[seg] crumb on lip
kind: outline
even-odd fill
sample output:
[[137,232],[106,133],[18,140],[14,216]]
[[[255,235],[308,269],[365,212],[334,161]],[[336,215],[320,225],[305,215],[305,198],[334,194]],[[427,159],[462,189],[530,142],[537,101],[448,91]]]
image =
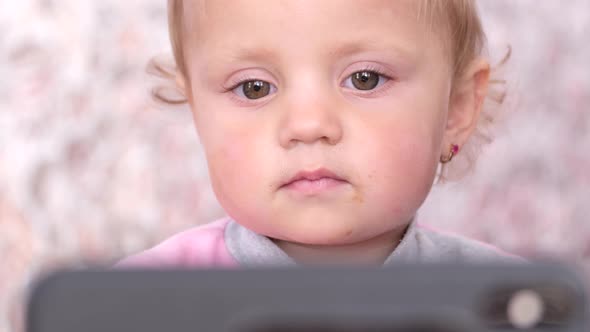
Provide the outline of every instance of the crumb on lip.
[[364,197],[363,193],[359,190],[357,190],[354,195],[352,199],[354,201],[359,203],[363,203],[364,201]]
[[357,194],[353,197],[353,200],[357,202],[362,203],[364,202],[364,200],[362,196],[363,195]]

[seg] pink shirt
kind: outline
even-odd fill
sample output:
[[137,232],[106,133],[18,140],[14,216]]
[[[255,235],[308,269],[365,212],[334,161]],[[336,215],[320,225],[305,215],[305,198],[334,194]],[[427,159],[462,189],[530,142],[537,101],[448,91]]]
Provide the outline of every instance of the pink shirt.
[[193,228],[175,235],[156,246],[148,250],[129,257],[119,262],[116,267],[163,267],[237,267],[239,264],[230,254],[226,246],[224,236],[224,231],[230,219],[226,218],[204,225]]

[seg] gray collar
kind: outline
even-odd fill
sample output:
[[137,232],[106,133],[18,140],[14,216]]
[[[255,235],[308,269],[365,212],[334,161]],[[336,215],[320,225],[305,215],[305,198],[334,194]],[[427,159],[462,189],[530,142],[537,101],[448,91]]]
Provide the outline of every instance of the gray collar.
[[[254,232],[234,221],[230,220],[225,230],[224,236],[226,245],[229,252],[238,262],[240,265],[257,267],[264,266],[297,266],[297,263],[267,237]],[[416,259],[417,253],[417,245],[414,240],[417,226],[414,218],[410,223],[408,228],[400,243],[388,257],[385,261],[384,265],[388,265],[400,261],[411,261]]]

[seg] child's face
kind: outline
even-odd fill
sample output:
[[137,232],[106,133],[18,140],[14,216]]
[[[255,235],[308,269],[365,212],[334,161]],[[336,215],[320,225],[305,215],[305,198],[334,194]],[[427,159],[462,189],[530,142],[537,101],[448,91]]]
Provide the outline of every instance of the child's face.
[[[428,31],[426,25],[417,20],[417,1],[365,0],[293,0],[258,2],[241,0],[189,1],[184,45],[191,90],[191,104],[198,132],[206,153],[213,187],[221,204],[229,215],[248,228],[274,238],[306,244],[348,244],[362,241],[405,226],[425,199],[432,185],[440,155],[452,82],[451,67],[438,33]],[[330,170],[339,180],[326,178],[315,182],[311,177],[286,185],[300,171],[312,172],[320,169]],[[239,85],[243,81],[255,81],[248,84]]]

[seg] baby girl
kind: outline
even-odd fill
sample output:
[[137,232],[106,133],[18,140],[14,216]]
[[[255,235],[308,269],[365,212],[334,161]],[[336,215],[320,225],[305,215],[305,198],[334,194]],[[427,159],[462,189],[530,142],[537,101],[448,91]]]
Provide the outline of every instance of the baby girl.
[[172,72],[158,66],[182,94],[183,100],[171,99],[156,91],[156,97],[171,103],[186,102],[190,107],[200,141],[204,148],[214,193],[229,217],[182,232],[151,249],[123,260],[118,266],[167,267],[221,267],[287,265],[356,265],[379,266],[400,262],[429,262],[452,261],[468,262],[515,261],[521,260],[483,243],[426,228],[418,223],[417,212],[433,186],[453,165],[461,150],[479,129],[484,100],[490,96],[490,65],[484,54],[485,36],[473,0],[283,0],[259,2],[240,0],[168,0],[169,24],[175,62]]

